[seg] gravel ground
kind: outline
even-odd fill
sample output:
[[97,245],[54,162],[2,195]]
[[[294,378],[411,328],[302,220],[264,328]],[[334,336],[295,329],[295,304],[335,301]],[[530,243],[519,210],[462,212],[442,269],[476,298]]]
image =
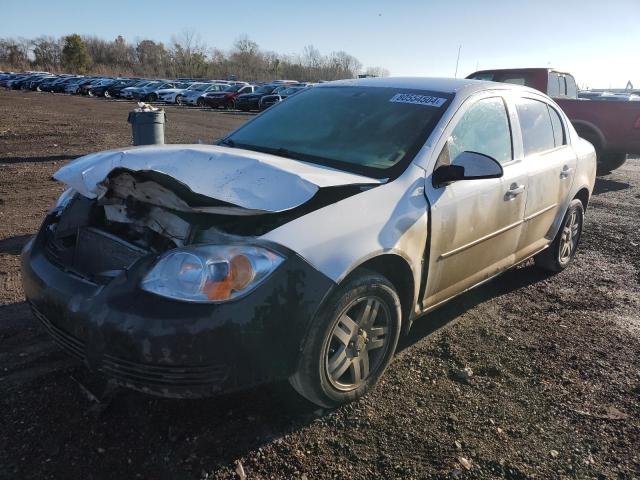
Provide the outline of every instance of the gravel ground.
[[[194,401],[162,400],[127,391],[104,392],[104,402],[93,401],[80,384],[99,394],[104,383],[88,375],[84,368],[56,348],[26,308],[20,284],[18,253],[63,188],[49,176],[69,159],[93,151],[128,145],[130,138],[126,119],[131,103],[26,92],[0,90],[0,478],[166,479],[241,478],[239,464],[248,478],[640,478],[640,161],[635,159],[598,182],[588,211],[581,246],[573,265],[559,275],[547,276],[526,263],[417,321],[380,385],[362,401],[330,411],[318,409],[293,395],[287,384],[278,384],[233,395]],[[244,122],[246,115],[181,108],[168,108],[167,142],[209,141]]]

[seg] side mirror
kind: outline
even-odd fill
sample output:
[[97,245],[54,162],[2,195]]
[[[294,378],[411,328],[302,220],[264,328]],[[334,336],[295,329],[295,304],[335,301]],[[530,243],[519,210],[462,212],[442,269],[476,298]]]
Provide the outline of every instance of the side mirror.
[[503,176],[503,169],[499,162],[489,156],[476,152],[466,151],[459,154],[450,165],[442,165],[435,170],[432,175],[432,182],[435,187],[439,187],[460,180],[475,180],[482,179],[499,178]]

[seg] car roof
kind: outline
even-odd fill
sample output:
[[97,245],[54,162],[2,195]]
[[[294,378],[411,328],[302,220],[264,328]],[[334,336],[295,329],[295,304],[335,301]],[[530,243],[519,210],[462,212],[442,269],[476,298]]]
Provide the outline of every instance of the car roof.
[[380,77],[376,78],[368,78],[344,80],[340,80],[318,84],[316,88],[325,88],[338,85],[372,87],[395,88],[421,90],[456,94],[461,93],[467,96],[479,91],[490,90],[514,90],[541,93],[536,90],[519,85],[486,81],[466,79],[443,78],[433,77]]

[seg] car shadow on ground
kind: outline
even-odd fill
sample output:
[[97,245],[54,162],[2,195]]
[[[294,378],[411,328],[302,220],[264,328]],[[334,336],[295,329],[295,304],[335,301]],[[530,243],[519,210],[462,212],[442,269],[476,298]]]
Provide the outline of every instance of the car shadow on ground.
[[18,255],[21,251],[24,246],[32,236],[30,233],[26,235],[21,235],[8,238],[0,240],[0,254]]
[[418,318],[414,322],[408,334],[400,340],[397,351],[403,350],[434,333],[456,319],[467,311],[488,300],[531,285],[548,278],[550,274],[541,269],[537,268],[530,262],[526,264],[508,271],[483,285],[473,289],[461,295],[429,313]]
[[0,157],[0,164],[7,164],[30,163],[38,162],[61,161],[72,160],[77,158],[82,155],[51,155],[49,156],[43,156],[23,157],[19,156],[7,157]]
[[596,178],[595,185],[592,194],[597,195],[608,192],[622,190],[630,188],[630,184],[629,183],[603,178]]

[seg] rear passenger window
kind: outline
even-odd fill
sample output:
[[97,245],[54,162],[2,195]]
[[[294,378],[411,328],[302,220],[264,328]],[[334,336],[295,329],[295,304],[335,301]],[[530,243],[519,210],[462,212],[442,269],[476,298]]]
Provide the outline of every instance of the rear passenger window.
[[451,164],[459,154],[465,151],[470,151],[487,155],[502,163],[512,160],[512,144],[510,127],[504,103],[501,97],[481,99],[471,106],[457,124],[439,157],[438,164]]
[[555,145],[554,133],[549,112],[546,103],[535,100],[522,98],[517,101],[516,107],[522,134],[524,153],[527,156],[553,149]]
[[554,137],[554,142],[555,148],[566,144],[566,138],[564,133],[564,129],[562,123],[559,113],[552,107],[547,106],[551,120]]

